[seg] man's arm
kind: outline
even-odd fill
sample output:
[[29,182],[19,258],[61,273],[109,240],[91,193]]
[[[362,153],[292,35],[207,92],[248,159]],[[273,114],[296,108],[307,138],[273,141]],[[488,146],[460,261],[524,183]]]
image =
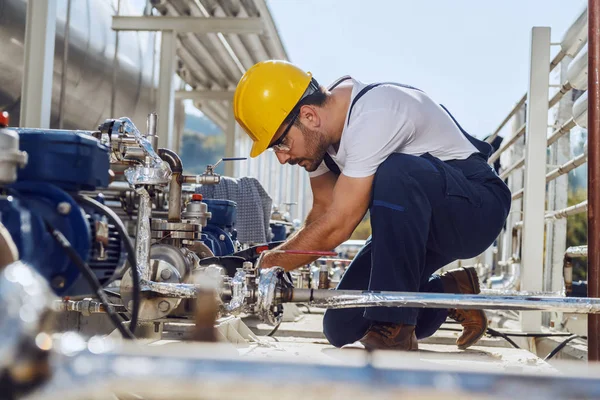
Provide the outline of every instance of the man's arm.
[[[330,206],[324,210],[318,211],[319,215],[287,242],[278,247],[278,249],[307,250],[321,250],[326,251],[331,250],[349,238],[352,233],[365,214],[369,205],[374,175],[362,178],[352,178],[341,174],[333,190]],[[267,268],[273,266],[280,266],[289,271],[311,262],[319,257],[267,253],[261,259],[261,268]]]
[[333,201],[334,188],[338,177],[333,173],[329,171],[322,175],[310,179],[310,183],[313,196],[313,206],[306,219],[305,226],[309,225],[325,213]]

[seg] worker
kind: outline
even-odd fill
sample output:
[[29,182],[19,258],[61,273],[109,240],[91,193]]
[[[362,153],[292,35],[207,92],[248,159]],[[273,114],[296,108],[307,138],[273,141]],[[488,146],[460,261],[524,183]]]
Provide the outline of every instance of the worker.
[[[365,84],[351,77],[343,77],[327,88],[320,86],[310,73],[286,61],[272,60],[258,63],[246,71],[236,88],[233,105],[236,120],[253,141],[250,156],[255,157],[271,148],[281,164],[299,165],[309,172],[314,202],[303,227],[282,245],[281,249],[308,250],[330,250],[347,240],[369,210],[372,235],[350,265],[337,288],[379,291],[426,292],[476,294],[480,292],[477,274],[473,268],[460,268],[438,275],[433,273],[455,260],[474,257],[486,250],[500,232],[509,211],[511,200],[510,191],[487,162],[492,147],[468,135],[447,111],[418,88],[394,83]],[[347,345],[360,346],[368,350],[383,349],[418,350],[418,340],[432,335],[449,316],[462,324],[463,330],[456,343],[462,350],[476,343],[487,329],[487,318],[482,310],[369,307],[327,310],[323,323],[324,333],[331,344],[340,347]],[[316,257],[269,253],[261,257],[260,268],[280,266],[289,271],[312,262]]]

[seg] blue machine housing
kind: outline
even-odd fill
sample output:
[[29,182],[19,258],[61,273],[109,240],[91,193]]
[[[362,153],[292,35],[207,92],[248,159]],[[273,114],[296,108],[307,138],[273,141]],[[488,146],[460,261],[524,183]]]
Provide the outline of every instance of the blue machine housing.
[[207,226],[203,228],[202,242],[207,245],[216,256],[223,256],[233,254],[236,250],[237,231],[235,230],[236,212],[236,204],[234,201],[219,199],[204,199],[203,201],[207,204],[208,210],[212,215],[208,221]]
[[97,259],[95,245],[95,224],[104,217],[79,205],[72,195],[80,190],[94,190],[98,187],[107,186],[109,179],[109,163],[108,148],[96,139],[81,132],[28,129],[18,129],[20,140],[20,149],[28,153],[29,161],[26,167],[18,172],[17,182],[6,187],[7,196],[0,196],[0,219],[9,231],[18,248],[21,259],[30,264],[44,276],[58,295],[90,293],[87,285],[78,285],[74,293],[71,289],[80,277],[80,271],[46,229],[46,222],[62,233],[80,257],[93,268],[101,281],[125,261],[120,237],[115,238],[115,228],[109,226],[111,239],[103,257]]

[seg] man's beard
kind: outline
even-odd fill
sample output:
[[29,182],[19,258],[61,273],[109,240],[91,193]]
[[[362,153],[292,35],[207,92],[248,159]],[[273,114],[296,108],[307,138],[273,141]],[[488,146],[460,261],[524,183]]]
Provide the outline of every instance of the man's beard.
[[288,160],[288,164],[293,165],[300,164],[306,171],[311,172],[316,170],[322,162],[330,144],[323,133],[315,130],[311,130],[302,124],[300,124],[299,129],[303,134],[307,153],[312,155],[310,158],[306,157]]

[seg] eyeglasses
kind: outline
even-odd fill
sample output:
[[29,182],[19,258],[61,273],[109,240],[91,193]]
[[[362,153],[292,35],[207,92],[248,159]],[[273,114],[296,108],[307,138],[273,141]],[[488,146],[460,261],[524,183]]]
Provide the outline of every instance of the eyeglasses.
[[280,137],[267,148],[277,152],[288,152],[291,150],[290,146],[283,143],[291,128],[294,124],[299,115],[300,111],[300,107],[304,99],[319,90],[319,84],[313,77],[310,82],[308,87],[298,102],[294,110],[289,114],[293,116],[292,117],[290,122]]
[[284,143],[285,140],[291,128],[294,124],[299,115],[299,112],[295,111],[290,122],[280,137],[272,144],[268,148],[274,151],[279,152],[289,152],[291,149],[289,145]]

